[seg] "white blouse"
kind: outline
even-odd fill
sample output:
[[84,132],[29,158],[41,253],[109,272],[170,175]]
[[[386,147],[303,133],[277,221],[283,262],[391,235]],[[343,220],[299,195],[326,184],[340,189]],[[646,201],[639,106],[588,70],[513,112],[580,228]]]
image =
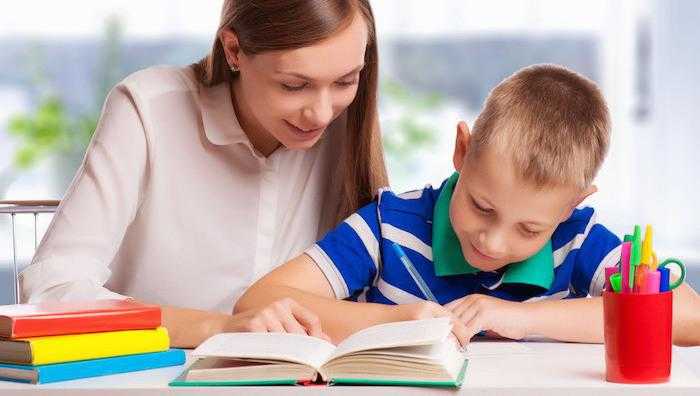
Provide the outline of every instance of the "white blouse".
[[254,149],[238,122],[233,109],[228,82],[207,88],[199,84],[190,68],[154,67],[133,74],[116,86],[108,96],[97,128],[84,160],[54,217],[31,263],[20,275],[22,301],[27,302],[104,298],[129,296],[147,302],[230,313],[237,299],[251,283],[275,267],[303,252],[332,225],[332,210],[337,201],[330,179],[344,133],[344,114],[329,127],[321,141],[309,150],[291,150],[281,147],[266,158]]

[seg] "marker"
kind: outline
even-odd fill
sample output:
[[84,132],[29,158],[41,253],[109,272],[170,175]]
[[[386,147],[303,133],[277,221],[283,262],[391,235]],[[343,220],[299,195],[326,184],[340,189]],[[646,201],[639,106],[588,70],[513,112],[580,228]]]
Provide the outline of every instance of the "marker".
[[646,265],[639,265],[635,270],[635,277],[633,293],[643,293],[643,291],[646,287],[647,277],[648,273],[651,272]]
[[621,270],[622,292],[627,293],[631,291],[630,286],[630,260],[631,246],[631,242],[623,242],[621,250]]
[[612,290],[616,293],[621,293],[622,278],[621,274],[618,272],[610,276],[610,283]]
[[610,279],[613,275],[619,273],[619,269],[616,267],[606,267],[605,270],[605,283],[604,290],[608,291],[612,291],[613,290],[611,286]]
[[629,289],[634,291],[635,272],[641,261],[641,228],[639,225],[635,225],[634,228],[632,247],[630,255]]
[[438,300],[437,300],[420,274],[401,247],[401,246],[394,242],[392,242],[392,246],[397,255],[415,282],[422,293],[428,300],[439,304]]
[[659,292],[666,292],[670,290],[670,269],[665,267],[661,268],[658,268],[657,271],[659,274],[660,279]]
[[658,264],[655,259],[653,249],[653,230],[651,225],[647,225],[645,230],[644,239],[642,245],[641,264],[648,266],[650,270],[655,270]]
[[[623,242],[632,242],[632,235],[628,234],[625,234],[623,240]],[[622,267],[622,260],[619,260],[617,264],[619,270],[621,271]]]
[[651,271],[645,271],[646,275],[645,276],[644,286],[640,288],[639,292],[642,294],[654,294],[659,293],[660,289],[660,282],[661,272],[653,270]]

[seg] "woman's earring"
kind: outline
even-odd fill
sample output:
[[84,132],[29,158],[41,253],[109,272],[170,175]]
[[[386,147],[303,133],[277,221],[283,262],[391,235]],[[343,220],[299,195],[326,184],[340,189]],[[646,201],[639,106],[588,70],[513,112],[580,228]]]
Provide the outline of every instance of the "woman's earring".
[[237,65],[233,64],[230,67],[231,72],[235,72],[233,73],[239,72],[239,69]]

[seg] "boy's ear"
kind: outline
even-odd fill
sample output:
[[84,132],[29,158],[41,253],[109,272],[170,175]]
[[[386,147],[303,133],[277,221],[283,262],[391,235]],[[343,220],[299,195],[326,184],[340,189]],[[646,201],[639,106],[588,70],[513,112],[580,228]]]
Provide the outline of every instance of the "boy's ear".
[[575,208],[581,204],[584,200],[596,192],[597,192],[597,186],[591,185],[585,189],[578,194],[571,202],[567,212],[563,218],[562,222],[563,221],[570,217]]
[[223,29],[220,34],[219,38],[221,42],[229,68],[239,68],[240,62],[240,51],[241,53],[239,42],[237,35],[233,30],[229,29]]
[[456,171],[460,172],[464,163],[465,157],[469,149],[470,139],[470,132],[466,122],[460,121],[457,126],[457,129],[455,145],[453,157],[453,163]]

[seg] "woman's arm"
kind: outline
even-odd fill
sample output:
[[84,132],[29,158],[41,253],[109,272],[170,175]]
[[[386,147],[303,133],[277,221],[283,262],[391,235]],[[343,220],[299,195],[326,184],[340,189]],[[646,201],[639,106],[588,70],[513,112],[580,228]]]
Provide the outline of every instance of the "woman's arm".
[[144,193],[142,187],[147,170],[147,142],[144,128],[138,114],[134,100],[124,86],[120,85],[111,91],[106,100],[98,126],[72,184],[67,191],[31,263],[20,275],[22,301],[31,303],[48,300],[82,300],[100,298],[126,298],[103,287],[112,274],[108,267],[120,247],[125,231],[135,216]]
[[162,308],[162,325],[166,327],[169,333],[171,346],[181,348],[194,348],[208,338],[216,334],[229,331],[229,327],[233,325],[235,321],[233,316],[225,314],[192,309],[164,306]]
[[315,314],[289,299],[280,299],[264,305],[258,309],[253,309],[232,315],[193,309],[166,306],[162,307],[162,323],[169,331],[171,346],[182,348],[194,348],[208,338],[216,334],[224,332],[285,332],[310,335],[329,340],[328,336],[322,332],[319,319]]
[[[449,312],[439,305],[430,302],[402,305],[386,305],[370,303],[360,303],[336,299],[330,284],[323,273],[308,255],[303,254],[276,269],[252,285],[237,302],[234,312],[242,312],[261,307],[283,298],[290,298],[313,312],[319,317],[322,329],[336,344],[350,335],[364,328],[381,323],[441,316],[450,316]],[[461,343],[466,343],[464,327],[458,324],[454,331]]]

